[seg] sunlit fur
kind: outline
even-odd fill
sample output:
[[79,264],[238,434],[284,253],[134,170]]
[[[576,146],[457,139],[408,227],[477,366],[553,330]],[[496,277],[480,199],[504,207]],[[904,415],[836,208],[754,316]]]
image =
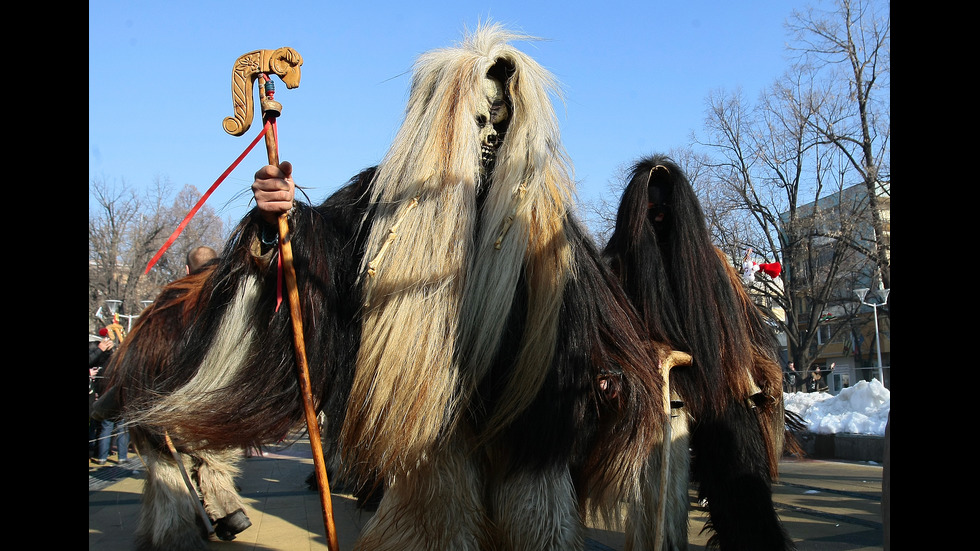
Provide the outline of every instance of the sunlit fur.
[[[223,385],[222,376],[236,367],[238,361],[224,362],[222,367],[207,366],[202,370],[174,369],[173,359],[182,334],[200,311],[204,284],[215,270],[213,264],[200,272],[176,281],[165,288],[150,307],[144,311],[128,336],[107,365],[108,387],[112,389],[97,406],[101,415],[114,416],[123,410],[133,442],[147,466],[147,470],[135,542],[141,551],[182,550],[206,549],[202,537],[207,533],[198,512],[198,493],[210,521],[217,521],[245,507],[233,480],[239,473],[241,447],[205,449],[198,446],[181,446],[181,460],[188,475],[194,482],[194,491],[188,489],[176,463],[161,437],[164,431],[181,432],[177,426],[162,427],[148,422],[161,416],[158,409],[180,411],[189,401],[207,404],[210,390]],[[229,346],[211,349],[234,350]],[[225,319],[235,319],[242,316],[231,315]],[[228,334],[241,333],[233,329]]]
[[123,402],[129,404],[154,402],[161,394],[163,389],[167,390],[185,383],[194,374],[194,370],[185,370],[175,374],[168,370],[176,353],[181,333],[195,317],[201,301],[201,292],[205,282],[214,269],[211,265],[199,273],[182,278],[168,285],[151,305],[141,313],[130,333],[113,355],[106,369],[107,383],[106,388],[117,388]]
[[[782,450],[783,420],[781,376],[775,357],[774,336],[745,292],[737,275],[711,242],[699,201],[679,166],[663,155],[642,159],[634,165],[618,211],[615,230],[604,252],[647,324],[652,337],[693,354],[694,366],[672,370],[669,384],[680,396],[691,419],[692,474],[702,497],[708,500],[713,544],[725,549],[789,549],[793,545],[778,521],[771,500],[771,486]],[[656,182],[673,190],[667,217],[660,231],[655,231],[649,215],[649,187]]]
[[[539,367],[550,363],[561,297],[570,270],[571,254],[562,228],[573,181],[558,140],[557,123],[547,94],[555,85],[546,71],[506,41],[526,38],[489,25],[468,36],[460,46],[426,53],[418,59],[404,122],[371,185],[371,223],[361,267],[366,305],[355,381],[343,435],[346,447],[359,450],[359,460],[387,467],[395,459],[412,466],[459,412],[451,406],[459,401],[458,392],[471,392],[497,354],[520,277],[529,285],[526,333],[508,391],[485,429],[492,432],[511,421],[534,398],[546,372]],[[505,67],[512,115],[491,181],[481,184],[480,140],[475,120],[479,104],[485,104],[482,77],[495,65]],[[385,251],[373,276],[367,276],[368,262],[376,258],[397,224],[397,235]],[[493,246],[510,216],[515,217],[498,250]],[[487,195],[480,205],[477,200],[478,190]]]
[[[487,460],[480,477],[509,472],[562,473],[573,486],[555,502],[570,510],[586,506],[618,520],[618,504],[639,494],[638,481],[649,451],[659,440],[666,415],[654,406],[662,384],[656,364],[665,349],[645,346],[639,320],[570,207],[574,187],[570,167],[561,148],[555,118],[547,93],[555,91],[553,79],[539,66],[504,41],[525,38],[488,25],[467,38],[460,47],[425,54],[419,61],[404,125],[370,185],[366,249],[359,267],[365,310],[360,352],[342,438],[348,464],[380,466],[392,484],[379,510],[384,519],[408,479],[435,475],[425,463],[445,453],[477,454]],[[480,83],[490,67],[502,68],[513,114],[489,182],[481,180],[475,102],[484,101]],[[618,396],[610,400],[596,390],[596,380],[604,369],[617,371]],[[508,509],[492,507],[489,513],[495,524],[503,521]],[[441,433],[470,435],[439,440]],[[392,228],[398,228],[394,240],[385,248]]]
[[145,454],[148,476],[144,485],[141,509],[134,542],[135,549],[139,551],[163,551],[167,550],[188,551],[205,551],[208,547],[206,538],[208,533],[199,515],[195,501],[197,496],[192,496],[185,484],[178,467],[172,458],[156,453]]
[[[580,548],[587,512],[622,522],[621,505],[641,499],[643,471],[662,438],[667,416],[660,403],[664,383],[658,367],[668,348],[647,336],[644,325],[571,206],[574,189],[571,167],[562,150],[549,94],[555,93],[552,77],[506,41],[528,38],[485,24],[455,48],[434,51],[419,58],[403,126],[381,164],[361,172],[316,208],[297,200],[288,217],[314,402],[329,420],[324,441],[339,443],[344,471],[358,484],[384,484],[384,497],[359,546],[365,549],[504,549],[517,542],[530,550]],[[255,210],[240,223],[210,274],[196,286],[195,315],[179,322],[164,344],[135,338],[130,360],[158,353],[159,375],[126,392],[127,414],[155,436],[167,429],[181,450],[207,450],[277,441],[303,422],[288,301],[277,308],[278,249],[260,246],[263,224]],[[480,85],[489,70],[504,82],[513,113],[490,176],[482,176],[475,105],[485,100]]]
[[[671,417],[670,438],[659,443],[649,457],[640,481],[640,495],[629,502],[624,533],[625,539],[624,551],[638,551],[656,548],[655,541],[662,540],[662,551],[687,550],[689,508],[690,454],[689,413],[682,408],[673,408]],[[663,446],[667,446],[667,456],[665,461]],[[671,399],[680,400],[675,392]]]
[[[144,419],[157,419],[167,416],[169,411],[178,412],[185,409],[195,410],[208,407],[213,393],[227,387],[234,378],[236,370],[243,364],[248,353],[253,335],[248,323],[255,311],[257,299],[257,278],[250,277],[243,280],[244,285],[223,317],[222,322],[215,334],[216,339],[206,353],[202,362],[191,378],[184,384],[165,395],[160,397],[134,419],[135,423],[142,424]],[[171,436],[181,441],[182,423],[169,428]]]
[[201,494],[205,496],[204,503],[205,511],[210,519],[221,519],[233,514],[240,509],[244,510],[244,503],[237,491],[235,480],[241,473],[239,465],[243,453],[240,448],[229,449],[216,451],[210,450],[200,451],[191,456],[193,462],[190,472],[194,482]]
[[[244,507],[233,483],[244,447],[279,441],[302,423],[303,417],[287,304],[276,310],[276,272],[272,252],[263,255],[253,247],[258,229],[249,216],[240,224],[220,259],[201,273],[188,276],[165,287],[152,305],[145,310],[106,367],[109,388],[113,389],[98,406],[106,416],[120,414],[127,421],[132,437],[148,467],[137,539],[141,551],[188,551],[202,548],[205,533],[196,506],[164,442],[164,433],[172,437],[213,521]],[[303,302],[316,407],[335,418],[343,416],[359,327],[353,321],[354,314],[340,289],[352,287],[356,263],[350,238],[356,231],[356,222],[341,230],[342,221],[355,219],[350,213],[370,176],[360,175],[319,210],[294,213],[291,223],[318,229],[316,244],[295,235],[293,247],[298,252],[297,267],[304,294]],[[352,277],[346,282],[341,276],[329,284],[318,277],[331,274],[323,268],[328,263]],[[324,217],[330,219],[329,232],[323,234]],[[312,314],[326,311],[332,315],[319,317]],[[331,254],[320,256],[321,246]],[[319,252],[311,255],[311,245]]]
[[786,419],[782,391],[782,369],[775,356],[774,333],[772,327],[766,324],[744,287],[742,277],[734,268],[726,255],[721,250],[715,249],[721,262],[725,266],[729,281],[735,292],[746,321],[746,327],[752,343],[752,361],[749,367],[753,383],[759,387],[753,405],[758,411],[760,429],[763,433],[771,477],[775,480],[778,476],[778,463],[785,450],[799,450],[795,441],[787,442]]
[[[113,383],[119,385],[128,422],[159,437],[168,430],[179,450],[212,449],[277,442],[303,423],[304,414],[297,374],[288,301],[277,307],[277,278],[275,249],[256,256],[257,235],[260,229],[250,214],[239,225],[213,269],[199,278],[185,302],[193,304],[192,316],[170,316],[168,287],[141,318],[113,360],[116,366]],[[318,209],[296,209],[290,216],[290,225],[307,230],[291,236],[304,321],[305,338],[315,407],[333,418],[342,418],[360,329],[348,298],[360,254],[355,207],[371,175],[361,174]],[[180,402],[167,398],[172,395],[182,396]]]
[[493,525],[484,502],[484,466],[478,455],[459,453],[457,446],[448,446],[439,450],[417,467],[400,474],[387,489],[378,509],[362,530],[362,536],[354,546],[357,551],[393,551],[435,549],[449,549],[463,551],[477,551],[495,549],[492,531]]

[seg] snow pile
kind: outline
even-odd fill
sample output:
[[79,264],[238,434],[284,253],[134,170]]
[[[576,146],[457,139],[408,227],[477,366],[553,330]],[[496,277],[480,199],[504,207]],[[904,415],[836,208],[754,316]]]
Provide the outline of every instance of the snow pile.
[[798,413],[805,421],[809,432],[820,434],[850,433],[884,436],[890,405],[890,392],[876,378],[871,381],[861,381],[853,386],[842,389],[836,397],[826,392],[808,393],[784,393],[785,409]]

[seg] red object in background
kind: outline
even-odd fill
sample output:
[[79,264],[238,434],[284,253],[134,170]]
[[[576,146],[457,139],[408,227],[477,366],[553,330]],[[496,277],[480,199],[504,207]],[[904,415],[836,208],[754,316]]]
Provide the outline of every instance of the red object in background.
[[769,263],[759,264],[760,270],[771,278],[775,278],[779,276],[781,272],[781,265],[777,262]]

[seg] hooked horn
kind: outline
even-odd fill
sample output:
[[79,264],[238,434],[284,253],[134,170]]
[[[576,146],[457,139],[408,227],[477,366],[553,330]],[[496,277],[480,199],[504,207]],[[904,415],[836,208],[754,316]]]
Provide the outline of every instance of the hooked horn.
[[233,136],[240,136],[246,132],[251,125],[254,111],[252,93],[253,82],[261,73],[274,73],[280,76],[287,88],[292,89],[299,86],[301,76],[300,67],[304,61],[302,57],[294,48],[284,47],[274,50],[258,50],[244,54],[234,62],[232,77],[232,92],[234,111],[234,116],[225,118],[222,124],[225,131]]

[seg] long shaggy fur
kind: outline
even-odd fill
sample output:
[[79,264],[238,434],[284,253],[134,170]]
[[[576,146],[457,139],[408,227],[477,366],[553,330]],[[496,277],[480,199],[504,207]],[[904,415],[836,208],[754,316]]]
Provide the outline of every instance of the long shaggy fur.
[[[367,238],[360,272],[365,308],[362,338],[342,439],[350,463],[379,466],[388,474],[394,457],[402,470],[425,458],[440,435],[457,429],[459,423],[473,424],[474,446],[509,450],[490,470],[574,468],[580,502],[612,510],[612,504],[633,494],[647,452],[659,438],[664,419],[651,405],[662,383],[656,370],[659,351],[640,345],[637,317],[569,207],[574,188],[571,169],[559,142],[557,123],[547,94],[557,92],[551,75],[506,42],[523,37],[491,25],[480,29],[459,47],[425,54],[418,62],[405,122],[372,182],[365,222]],[[479,82],[489,72],[502,78],[513,112],[490,178],[480,179],[480,139],[474,122],[477,102],[485,101]],[[620,393],[610,401],[594,390],[601,370],[617,371]]]
[[[468,37],[459,47],[425,53],[417,62],[404,123],[376,175],[370,191],[370,227],[361,266],[365,303],[362,341],[344,436],[346,446],[368,450],[359,459],[371,464],[389,465],[392,457],[412,466],[459,412],[451,406],[467,399],[456,394],[471,391],[496,357],[520,277],[529,285],[526,332],[510,387],[485,429],[491,432],[508,423],[532,400],[543,382],[543,365],[550,363],[561,297],[572,259],[562,228],[573,182],[558,141],[557,125],[547,93],[555,87],[550,77],[539,65],[506,42],[524,37],[491,25]],[[481,182],[480,139],[475,121],[478,104],[486,102],[481,79],[493,69],[503,77],[513,112],[490,182]],[[510,218],[514,218],[499,249],[494,246]],[[372,275],[367,275],[370,261],[378,260]],[[398,232],[379,258],[395,227]]]
[[[634,165],[617,214],[616,228],[604,252],[643,318],[652,337],[693,355],[693,365],[672,370],[670,381],[692,419],[693,475],[702,497],[707,499],[715,534],[711,541],[723,549],[790,549],[793,545],[776,518],[771,499],[771,485],[783,447],[783,415],[780,368],[775,360],[774,334],[767,328],[733,270],[711,243],[699,201],[680,167],[663,155],[643,159]],[[667,214],[661,223],[654,219],[658,210]]]
[[557,551],[573,549],[583,549],[585,541],[585,530],[581,521],[580,512],[574,499],[574,484],[567,469],[556,468],[543,472],[520,470],[502,473],[500,478],[488,485],[492,495],[490,499],[494,511],[496,542],[494,549]]
[[[193,410],[209,407],[213,394],[222,392],[234,378],[236,371],[244,362],[254,337],[247,321],[254,315],[258,296],[256,277],[244,278],[241,290],[235,297],[216,332],[216,339],[206,353],[199,367],[188,381],[155,401],[133,420],[137,424],[147,424],[142,420],[162,418],[188,409]],[[183,442],[181,435],[185,424],[174,424],[170,430],[171,436]]]
[[178,466],[173,459],[158,453],[150,453],[144,455],[149,473],[144,486],[140,515],[135,535],[135,548],[139,551],[165,551],[169,550],[190,551],[203,551],[209,548],[206,542],[207,530],[203,525],[196,508],[195,501],[198,497],[190,493],[184,482]]
[[473,454],[459,453],[458,447],[447,446],[413,469],[394,477],[376,513],[368,522],[354,549],[361,551],[391,551],[431,549],[446,549],[469,551],[496,549],[492,530],[493,524],[485,503],[484,473],[485,469],[482,459]]
[[782,381],[782,370],[775,356],[776,344],[773,331],[764,321],[762,316],[743,286],[741,276],[733,267],[723,252],[716,248],[721,263],[725,266],[730,284],[736,293],[737,299],[746,321],[746,327],[752,347],[752,361],[749,368],[752,382],[756,386],[756,390],[750,398],[752,408],[757,408],[760,428],[766,447],[770,475],[774,481],[778,476],[778,463],[780,458],[787,449],[795,449],[796,443],[794,439],[787,443],[788,426],[792,416],[788,416],[784,406],[781,387]]
[[[660,442],[650,455],[640,481],[640,494],[628,503],[628,509],[624,551],[637,551],[656,548],[655,543],[660,535],[664,550],[678,551],[687,549],[689,502],[688,490],[690,479],[690,442],[689,425],[691,421],[688,413],[682,408],[672,409],[670,437]],[[667,446],[665,465],[663,446]],[[671,399],[680,400],[675,393]],[[663,509],[663,526],[660,516]],[[666,482],[661,480],[666,472]]]
[[[345,472],[359,484],[384,484],[384,497],[359,546],[365,549],[501,549],[517,543],[529,549],[580,547],[586,509],[619,521],[621,503],[640,499],[647,460],[662,440],[667,417],[659,403],[664,384],[658,367],[668,348],[647,335],[642,321],[572,209],[574,177],[561,146],[549,95],[558,92],[550,74],[507,42],[529,38],[486,24],[456,47],[424,54],[417,62],[404,123],[381,165],[364,170],[317,208],[298,202],[288,214],[315,406],[328,417],[326,442],[339,442]],[[123,378],[126,412],[144,430],[157,436],[167,429],[182,450],[217,450],[278,440],[303,421],[287,302],[276,308],[277,249],[260,245],[263,222],[252,212],[238,227],[210,275],[194,284],[194,315],[171,320],[176,330],[161,344],[132,331],[132,350],[122,355],[121,371],[139,370],[136,359],[154,356],[156,378]],[[487,100],[480,85],[488,72],[504,84],[511,117],[491,171],[482,171],[476,106]],[[550,507],[527,501],[528,484],[540,489]],[[166,315],[149,312],[145,324]]]
[[[223,386],[240,361],[236,356],[206,363],[203,369],[175,370],[172,362],[184,331],[195,319],[200,311],[205,283],[214,271],[214,265],[168,285],[144,313],[107,367],[110,390],[97,405],[100,415],[114,418],[125,405],[131,437],[148,466],[136,539],[137,548],[143,551],[157,550],[184,551],[203,549],[207,530],[198,514],[197,501],[199,497],[211,522],[220,522],[239,511],[244,515],[244,504],[237,492],[234,479],[239,473],[240,448],[209,448],[183,445],[181,460],[194,483],[194,489],[189,489],[162,438],[163,432],[178,434],[181,427],[155,425],[145,421],[164,415],[159,412],[179,411],[188,404],[206,403],[212,390]],[[226,326],[226,335],[234,335],[239,332]],[[236,347],[226,346],[211,349],[233,351]],[[242,316],[231,315],[225,318],[232,320]]]
[[[305,420],[296,369],[288,301],[277,308],[275,250],[262,252],[257,249],[259,227],[250,216],[241,222],[215,267],[196,285],[193,317],[185,318],[166,315],[173,308],[152,309],[144,313],[113,360],[110,381],[119,385],[129,423],[158,435],[169,429],[179,450],[191,450],[201,447],[220,449],[278,441]],[[295,209],[290,218],[294,259],[303,310],[305,337],[315,407],[338,419],[343,417],[360,327],[355,321],[357,302],[349,300],[349,291],[353,286],[362,240],[358,240],[355,208],[372,174],[368,171],[359,175],[318,209]],[[169,286],[151,308],[166,304]],[[166,399],[174,393],[183,396],[180,401]],[[139,374],[157,372],[153,377]]]

